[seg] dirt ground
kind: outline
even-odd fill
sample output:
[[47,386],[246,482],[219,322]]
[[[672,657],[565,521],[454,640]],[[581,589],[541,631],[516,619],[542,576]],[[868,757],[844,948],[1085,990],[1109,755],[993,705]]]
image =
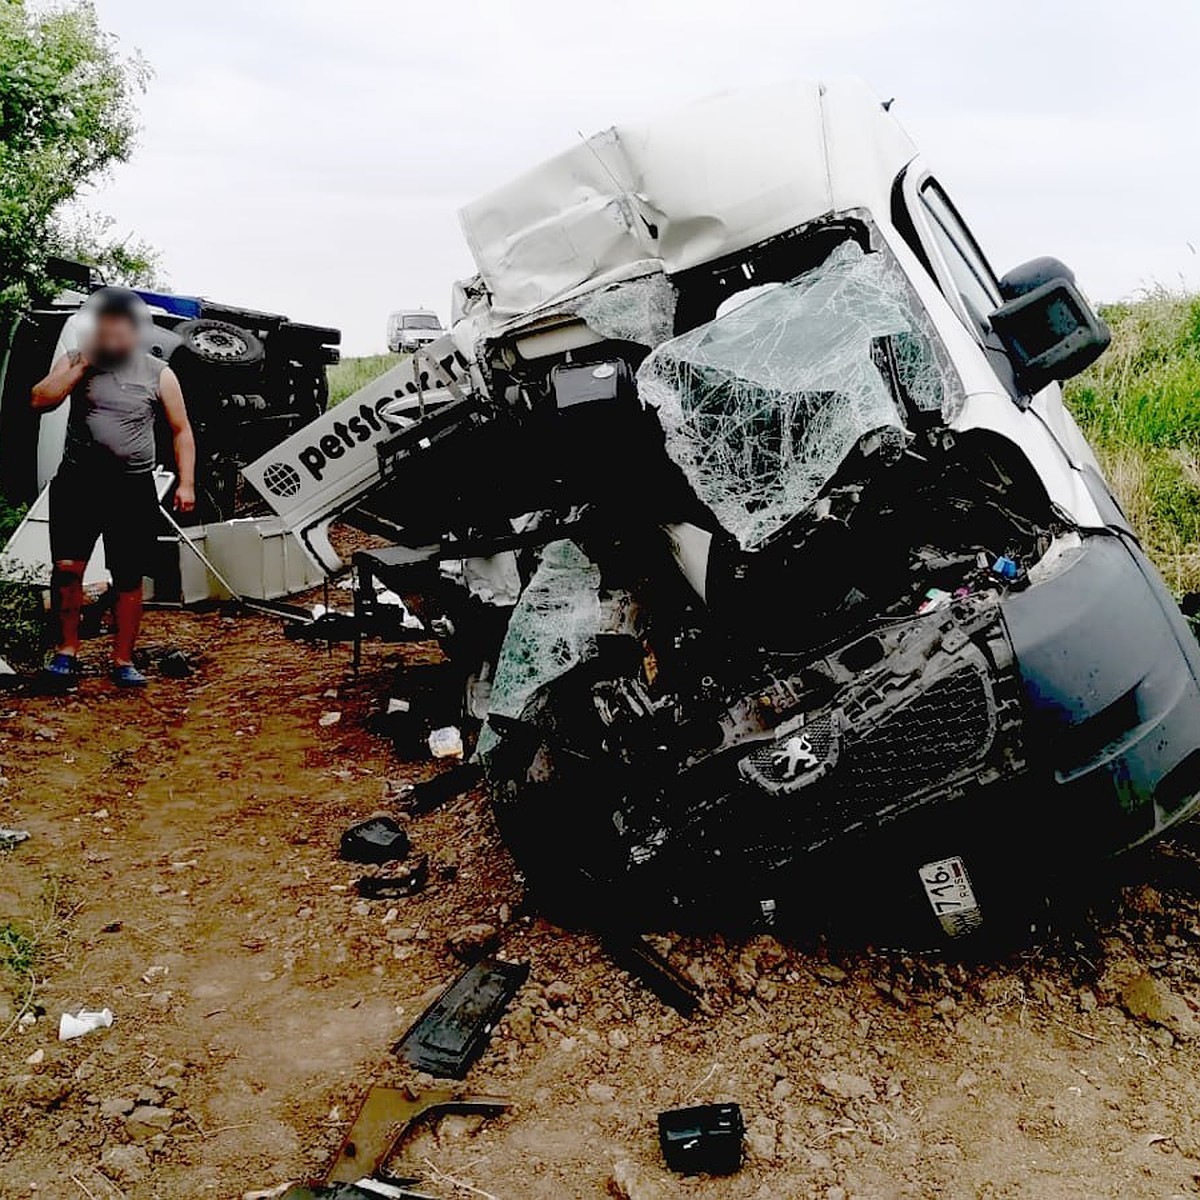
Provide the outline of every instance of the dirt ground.
[[[1121,890],[1081,943],[974,966],[884,953],[833,954],[825,946],[662,938],[673,959],[704,991],[707,1010],[686,1021],[610,963],[593,938],[562,932],[522,909],[522,889],[481,795],[471,794],[409,824],[414,851],[432,856],[431,884],[423,894],[395,902],[362,902],[350,887],[361,870],[336,857],[343,828],[383,808],[399,783],[431,776],[434,762],[398,762],[389,744],[366,731],[365,719],[399,661],[420,659],[423,650],[372,647],[356,680],[347,653],[288,642],[269,618],[155,612],[144,638],[201,656],[199,672],[184,681],[156,678],[146,695],[118,694],[96,673],[69,699],[0,694],[0,824],[28,829],[32,839],[0,854],[0,925],[37,940],[35,1022],[19,1022],[28,980],[13,963],[0,984],[0,1196],[51,1198],[230,1198],[324,1172],[370,1082],[411,1078],[387,1050],[459,966],[444,945],[449,932],[476,921],[500,928],[503,956],[531,963],[531,977],[468,1080],[469,1090],[509,1096],[514,1108],[498,1120],[451,1118],[406,1149],[428,1193],[448,1198],[658,1198],[1163,1197],[1200,1195],[1200,902],[1200,857],[1182,836],[1142,861],[1148,881]],[[729,1179],[674,1178],[662,1166],[653,1119],[662,1108],[716,1100],[738,1100],[749,1126],[746,1166]],[[112,1028],[58,1043],[58,1015],[78,1006],[112,1008]],[[98,672],[105,647],[94,641],[86,653]]]

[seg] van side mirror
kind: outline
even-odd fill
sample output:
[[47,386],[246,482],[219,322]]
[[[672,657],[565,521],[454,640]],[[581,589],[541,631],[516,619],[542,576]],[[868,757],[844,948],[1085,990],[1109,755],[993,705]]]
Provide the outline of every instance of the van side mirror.
[[1022,386],[1032,394],[1054,380],[1065,380],[1080,373],[1100,356],[1111,341],[1111,331],[1080,292],[1073,272],[1059,260],[1042,256],[1013,269],[998,282],[1004,303],[990,315],[989,321],[1003,344]]

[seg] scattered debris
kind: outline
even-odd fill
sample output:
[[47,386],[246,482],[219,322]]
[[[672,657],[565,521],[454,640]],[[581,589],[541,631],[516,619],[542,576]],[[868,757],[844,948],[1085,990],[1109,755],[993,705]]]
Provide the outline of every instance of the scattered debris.
[[[451,1090],[431,1090],[415,1095],[406,1090],[375,1085],[368,1093],[325,1179],[325,1184],[352,1183],[373,1176],[396,1152],[417,1122],[430,1117],[454,1113],[493,1116],[506,1112],[511,1104],[506,1100],[498,1097],[461,1095]],[[403,1175],[403,1168],[392,1167],[391,1176]],[[409,1177],[401,1183],[414,1182]]]
[[327,728],[336,724],[341,720],[342,714],[340,711],[332,710],[324,712],[319,718],[318,723],[320,727]]
[[178,679],[188,678],[192,675],[194,668],[190,659],[183,651],[177,649],[170,651],[162,656],[159,661],[158,666],[160,673],[167,678]]
[[605,949],[614,962],[649,988],[661,1000],[685,1017],[691,1017],[701,1005],[701,998],[693,983],[672,966],[664,956],[657,952],[642,935],[627,941],[613,937],[605,940]]
[[393,818],[381,816],[360,823],[343,832],[340,844],[340,856],[343,860],[367,864],[380,864],[405,858],[409,850],[409,840],[406,832]]
[[9,849],[31,838],[29,831],[7,828],[0,828],[0,850]]
[[423,855],[413,863],[403,867],[391,875],[381,876],[364,876],[356,881],[355,887],[359,895],[365,899],[396,899],[408,897],[423,891],[427,884],[429,869],[429,860],[427,855]]
[[464,748],[460,730],[453,725],[432,730],[429,736],[428,742],[430,751],[435,758],[463,758]]
[[264,1194],[269,1197],[277,1197],[281,1200],[382,1200],[437,1200],[426,1193],[374,1180],[363,1180],[357,1183],[344,1183],[327,1186],[295,1185],[281,1195],[275,1192]]
[[432,811],[448,801],[470,791],[484,778],[482,768],[477,764],[463,762],[426,781],[410,786],[398,799],[405,810],[414,814],[422,814]]
[[697,1106],[663,1112],[658,1118],[660,1144],[667,1166],[675,1172],[688,1175],[699,1174],[727,1175],[738,1171],[742,1163],[744,1128],[742,1115],[738,1104],[727,1103]]
[[78,1014],[63,1013],[60,1018],[59,1031],[59,1040],[64,1041],[74,1039],[99,1029],[111,1027],[114,1019],[112,1011],[108,1007],[98,1011],[80,1010]]
[[529,965],[487,960],[471,965],[439,996],[395,1047],[395,1053],[406,1062],[437,1077],[461,1079],[485,1048],[495,1025],[529,975]]

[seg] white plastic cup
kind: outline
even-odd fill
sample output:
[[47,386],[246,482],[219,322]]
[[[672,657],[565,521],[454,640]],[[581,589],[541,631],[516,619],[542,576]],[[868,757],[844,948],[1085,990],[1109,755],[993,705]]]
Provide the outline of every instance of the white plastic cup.
[[111,1027],[114,1019],[112,1011],[107,1008],[97,1011],[82,1010],[76,1015],[64,1012],[60,1018],[59,1033],[59,1040],[64,1041],[73,1039],[102,1028]]

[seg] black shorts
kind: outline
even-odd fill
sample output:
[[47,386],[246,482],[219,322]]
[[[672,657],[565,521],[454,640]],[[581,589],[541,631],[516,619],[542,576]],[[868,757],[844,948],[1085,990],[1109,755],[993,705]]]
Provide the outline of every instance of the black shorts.
[[50,485],[50,537],[52,561],[89,561],[99,536],[103,536],[106,565],[118,590],[136,590],[153,561],[152,556],[161,518],[153,473],[145,472],[132,474],[113,470],[92,471],[63,466]]

